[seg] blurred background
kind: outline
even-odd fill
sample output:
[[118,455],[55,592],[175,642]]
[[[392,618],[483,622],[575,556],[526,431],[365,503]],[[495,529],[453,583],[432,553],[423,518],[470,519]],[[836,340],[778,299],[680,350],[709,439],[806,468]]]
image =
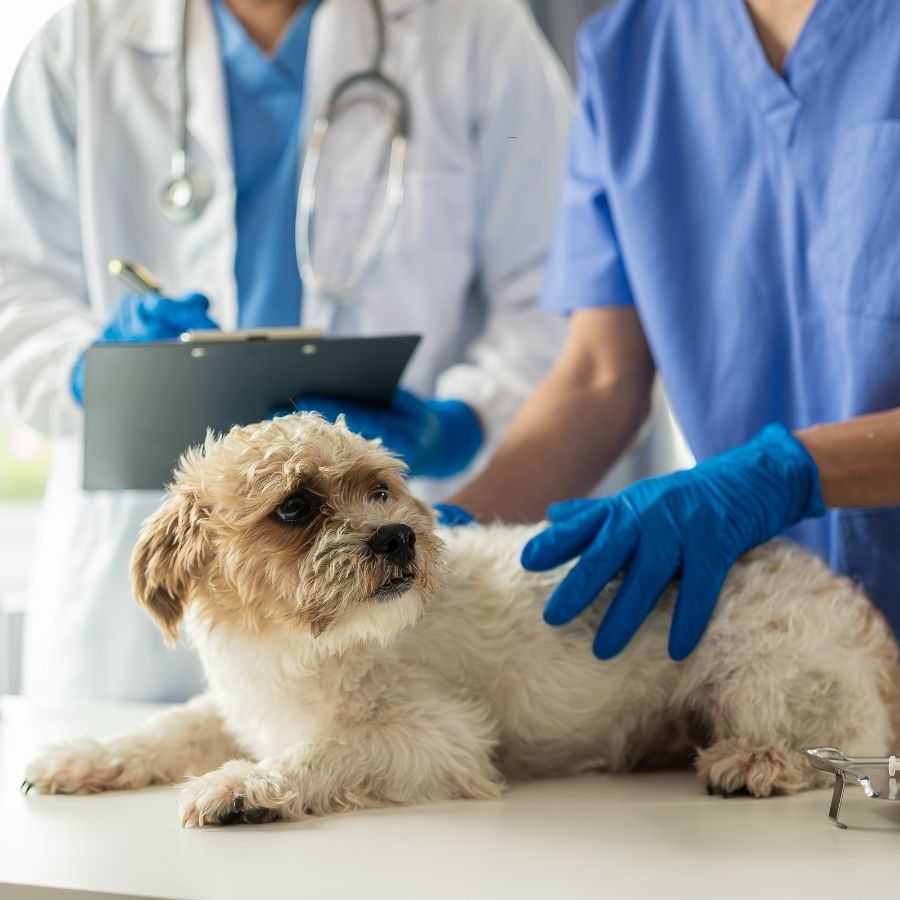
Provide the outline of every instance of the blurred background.
[[577,28],[586,17],[597,10],[610,4],[613,0],[529,0],[528,4],[534,13],[535,17],[571,74],[574,78],[574,44]]
[[[48,450],[40,436],[26,427],[14,424],[0,412],[0,693],[17,692],[22,624],[26,600],[27,577],[32,564],[33,542],[39,505],[48,466]],[[0,31],[0,102],[4,98],[19,59],[29,41],[39,29],[68,0],[29,0],[28,4],[17,4],[3,16],[3,27]],[[527,0],[538,21],[569,70],[573,71],[573,45],[577,27],[588,14],[608,4],[612,0]]]
[[[48,450],[40,436],[26,427],[11,423],[0,409],[0,694],[17,691],[20,656],[20,642],[28,573],[30,569],[38,506],[47,472]],[[18,4],[6,10],[0,35],[0,102],[4,98],[19,59],[31,38],[51,15],[64,5],[64,0],[29,0],[28,4]]]

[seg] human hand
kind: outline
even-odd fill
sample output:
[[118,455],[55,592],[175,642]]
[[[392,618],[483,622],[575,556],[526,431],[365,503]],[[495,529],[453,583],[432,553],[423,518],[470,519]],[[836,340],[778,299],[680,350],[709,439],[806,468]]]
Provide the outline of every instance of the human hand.
[[482,429],[476,413],[466,404],[459,400],[433,398],[424,400],[409,391],[397,389],[387,409],[318,397],[301,397],[296,400],[293,408],[278,410],[276,414],[313,410],[334,423],[339,415],[344,415],[348,428],[368,439],[381,439],[385,446],[403,458],[412,476],[449,477],[465,469],[475,456],[482,444]]
[[521,556],[524,568],[542,572],[580,555],[579,561],[555,591],[543,611],[547,624],[564,625],[583,611],[617,572],[627,568],[624,580],[603,619],[594,642],[594,654],[601,659],[609,659],[623,650],[651,611],[665,588],[680,573],[680,585],[669,637],[669,655],[679,661],[690,655],[702,636],[730,567],[740,555],[801,520],[824,514],[817,466],[805,447],[781,425],[770,425],[745,445],[712,458],[691,469],[637,482],[612,498],[566,501],[549,508],[550,527],[527,543]]
[[[217,329],[218,325],[207,316],[209,300],[197,292],[180,299],[173,299],[154,294],[133,293],[122,297],[96,343],[127,342],[144,342],[176,338],[185,331],[194,330]],[[73,368],[70,380],[72,393],[79,405],[83,405],[85,354],[81,353]]]

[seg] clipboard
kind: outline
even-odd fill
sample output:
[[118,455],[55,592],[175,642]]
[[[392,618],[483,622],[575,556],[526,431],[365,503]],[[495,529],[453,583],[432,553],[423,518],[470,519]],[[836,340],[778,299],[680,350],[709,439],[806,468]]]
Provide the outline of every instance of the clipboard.
[[162,490],[171,480],[174,467],[185,449],[203,442],[208,428],[223,434],[235,425],[244,425],[263,420],[275,406],[289,403],[291,398],[309,394],[386,407],[421,336],[417,335],[362,337],[313,337],[273,340],[220,339],[204,340],[201,333],[195,333],[190,341],[97,344],[86,350],[83,488],[87,490]]

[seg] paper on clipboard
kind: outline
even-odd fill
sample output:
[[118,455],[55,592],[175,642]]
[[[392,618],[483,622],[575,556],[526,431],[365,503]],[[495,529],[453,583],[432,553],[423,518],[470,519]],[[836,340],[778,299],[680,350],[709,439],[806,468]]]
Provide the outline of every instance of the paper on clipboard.
[[219,343],[231,343],[245,341],[267,340],[271,341],[282,340],[313,340],[325,338],[324,332],[320,329],[297,327],[271,327],[269,328],[250,328],[231,331],[220,331],[208,329],[187,331],[181,334],[180,338],[182,342],[197,344],[214,342]]

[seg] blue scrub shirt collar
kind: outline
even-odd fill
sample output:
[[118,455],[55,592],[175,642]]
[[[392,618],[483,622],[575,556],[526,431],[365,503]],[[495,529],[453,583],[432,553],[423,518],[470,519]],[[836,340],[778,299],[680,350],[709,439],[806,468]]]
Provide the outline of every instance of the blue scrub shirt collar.
[[226,68],[234,72],[243,90],[256,91],[303,88],[308,43],[313,16],[320,0],[310,0],[297,10],[272,56],[267,56],[251,38],[223,0],[212,0],[220,46],[220,54]]
[[868,0],[817,0],[801,32],[786,58],[783,73],[775,72],[768,60],[744,0],[716,0],[708,6],[718,17],[723,36],[739,74],[761,111],[784,140],[788,141],[793,131],[794,122],[803,102],[809,95],[833,47],[853,16]]
[[811,92],[818,76],[840,36],[855,15],[869,0],[818,0],[811,13],[796,43],[787,56],[785,77],[793,92],[801,101],[805,101]]
[[[128,45],[148,53],[165,54],[177,53],[180,42],[183,7],[184,0],[149,0],[149,2],[134,3],[132,12],[123,19],[123,38]],[[401,19],[420,7],[436,2],[436,0],[382,0],[385,18],[390,21]],[[188,0],[193,3],[200,2],[211,5],[213,0]]]

